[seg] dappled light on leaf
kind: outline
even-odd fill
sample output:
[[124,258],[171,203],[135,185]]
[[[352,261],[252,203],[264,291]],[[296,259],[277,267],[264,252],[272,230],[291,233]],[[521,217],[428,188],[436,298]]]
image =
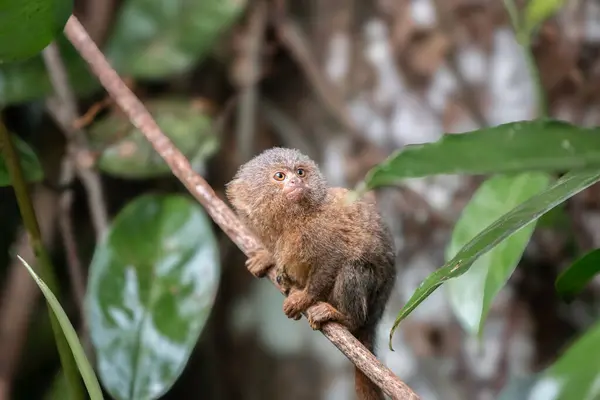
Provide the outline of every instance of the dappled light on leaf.
[[210,313],[218,286],[220,273],[218,249],[210,221],[200,205],[187,197],[176,195],[165,196],[145,195],[129,203],[116,217],[108,233],[98,245],[91,264],[86,305],[92,340],[97,354],[99,374],[105,388],[117,399],[156,399],[169,389],[182,372]]
[[245,8],[246,0],[205,0],[199,1],[177,0],[162,1],[158,0],[129,0],[123,5],[105,53],[119,73],[137,78],[161,78],[174,74],[185,72],[198,62],[209,52],[221,33],[229,27]]
[[[134,127],[122,113],[114,113],[92,125],[89,131],[94,147],[101,153],[97,166],[103,171],[114,176],[132,179],[143,179],[170,175],[171,171],[164,161],[145,138],[141,131]],[[184,154],[197,172],[202,172],[206,159],[212,155],[218,148],[218,140],[211,130],[211,119],[191,101],[179,99],[159,99],[150,101],[146,105],[158,124],[165,133]]]

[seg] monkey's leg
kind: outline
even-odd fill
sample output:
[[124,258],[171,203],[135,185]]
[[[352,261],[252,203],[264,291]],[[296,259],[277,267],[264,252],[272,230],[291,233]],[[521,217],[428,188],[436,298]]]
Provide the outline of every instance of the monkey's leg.
[[376,283],[373,275],[373,271],[366,266],[362,265],[354,265],[350,264],[343,267],[337,277],[332,291],[328,301],[344,318],[342,319],[334,318],[345,325],[353,333],[366,325],[369,319],[370,306],[369,306],[371,293]]
[[296,320],[300,319],[302,313],[318,301],[322,301],[327,299],[333,287],[338,269],[336,265],[332,264],[323,264],[312,268],[305,287],[302,290],[292,289],[288,297],[284,300],[283,307],[284,312],[288,317]]

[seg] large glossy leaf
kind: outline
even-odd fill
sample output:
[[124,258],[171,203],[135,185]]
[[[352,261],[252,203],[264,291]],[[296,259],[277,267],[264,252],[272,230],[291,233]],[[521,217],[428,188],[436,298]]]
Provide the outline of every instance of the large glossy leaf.
[[[42,98],[53,92],[52,86],[41,54],[24,61],[0,65],[0,104],[6,105],[20,103]],[[71,85],[78,95],[85,95],[90,93],[100,85],[92,76],[86,64],[62,33],[56,40],[61,52],[61,56],[67,69]]]
[[563,297],[571,297],[581,292],[584,288],[600,271],[600,249],[595,249],[577,260],[567,269],[560,274],[556,282],[556,289]]
[[364,183],[365,190],[380,186],[396,184],[403,179],[439,174],[483,174],[510,173],[539,170],[564,172],[575,168],[600,167],[600,129],[590,129],[578,127],[564,122],[549,120],[536,120],[509,123],[490,128],[459,134],[447,134],[438,142],[406,146],[369,171]]
[[[478,333],[484,322],[492,301],[511,275],[518,263],[536,225],[529,224],[474,261],[469,270],[459,277],[448,281],[446,287],[453,311],[465,329],[473,334]],[[489,179],[477,190],[463,212],[453,231],[451,242],[447,249],[447,259],[452,259],[467,243],[488,226],[512,209],[547,187],[550,182],[549,175],[539,172],[532,172],[511,176],[496,176]]]
[[[170,169],[163,159],[158,155],[141,131],[134,127],[126,116],[121,113],[114,113],[94,124],[89,131],[93,146],[103,151],[97,165],[101,170],[112,175],[124,178],[138,179],[170,175]],[[159,99],[147,102],[146,105],[158,124],[176,146],[190,161],[195,170],[201,169],[206,159],[214,153],[218,146],[218,140],[211,130],[211,120],[189,100],[181,99]]]
[[0,0],[0,63],[12,62],[29,58],[42,51],[63,29],[71,13],[73,5],[73,0]]
[[523,17],[526,31],[530,32],[547,19],[557,12],[562,7],[566,0],[530,0],[525,8]]
[[541,379],[535,384],[531,393],[528,398],[534,400],[595,400],[600,398],[600,321],[598,321],[583,334],[579,339],[575,341],[555,363],[545,371]]
[[392,335],[400,322],[443,283],[452,278],[456,278],[467,272],[475,261],[507,238],[525,227],[553,208],[596,182],[600,180],[600,172],[585,170],[571,172],[565,175],[545,190],[532,197],[498,219],[482,231],[465,245],[455,256],[442,267],[427,277],[419,286],[399,313],[390,333],[390,349]]
[[86,307],[93,344],[96,350],[99,374],[104,386],[116,400],[156,399],[169,389],[181,373],[208,317],[215,297],[220,275],[218,247],[210,221],[201,206],[187,197],[176,195],[163,196],[145,195],[128,204],[116,217],[108,233],[97,246],[90,268]]
[[186,71],[201,59],[212,47],[219,35],[231,25],[244,9],[247,0],[127,0],[118,17],[114,31],[107,45],[106,53],[117,70],[122,74],[140,78],[159,78]]
[[[44,175],[41,165],[35,153],[28,144],[15,135],[11,135],[12,142],[20,161],[21,166],[25,179],[29,182],[36,182],[42,180]],[[0,144],[0,186],[11,186],[11,180],[1,143]]]
[[102,391],[93,369],[88,360],[84,350],[78,338],[77,334],[60,304],[52,292],[42,280],[37,275],[29,265],[18,255],[19,260],[24,264],[27,270],[41,290],[56,317],[65,336],[71,350],[77,366],[82,377],[91,400],[103,400]]

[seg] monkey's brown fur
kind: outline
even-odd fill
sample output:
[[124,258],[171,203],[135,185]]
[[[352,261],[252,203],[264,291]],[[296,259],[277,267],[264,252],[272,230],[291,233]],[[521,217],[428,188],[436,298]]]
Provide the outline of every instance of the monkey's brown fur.
[[[289,318],[298,319],[312,304],[316,305],[308,314],[308,321],[313,329],[320,329],[322,323],[333,320],[341,323],[372,352],[374,348],[374,334],[391,292],[396,276],[393,241],[374,204],[366,201],[347,202],[346,196],[347,190],[342,188],[328,188],[316,164],[306,156],[295,150],[282,148],[272,148],[257,156],[241,167],[232,181],[227,184],[226,194],[240,218],[260,239],[265,248],[255,252],[247,261],[248,268],[256,276],[261,277],[274,265],[278,270],[278,281],[291,289],[283,305],[284,312]],[[384,399],[381,390],[356,367],[355,386],[359,400]]]

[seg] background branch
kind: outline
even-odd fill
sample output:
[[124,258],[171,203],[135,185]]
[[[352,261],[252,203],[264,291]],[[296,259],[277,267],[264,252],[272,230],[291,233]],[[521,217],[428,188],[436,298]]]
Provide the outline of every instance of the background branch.
[[[129,117],[132,124],[142,131],[157,152],[169,166],[174,174],[203,206],[212,218],[246,255],[260,247],[259,243],[246,227],[242,225],[231,209],[218,197],[208,183],[191,169],[189,162],[185,157],[164,134],[141,102],[125,84],[111,67],[106,59],[75,16],[71,16],[65,27],[65,34],[89,65],[92,71],[111,96]],[[408,399],[415,400],[419,398],[412,390],[386,367],[340,324],[331,322],[324,325],[322,329],[323,334],[362,371],[386,393],[394,399]],[[268,277],[281,292],[283,290],[275,282],[275,270],[270,270]]]

